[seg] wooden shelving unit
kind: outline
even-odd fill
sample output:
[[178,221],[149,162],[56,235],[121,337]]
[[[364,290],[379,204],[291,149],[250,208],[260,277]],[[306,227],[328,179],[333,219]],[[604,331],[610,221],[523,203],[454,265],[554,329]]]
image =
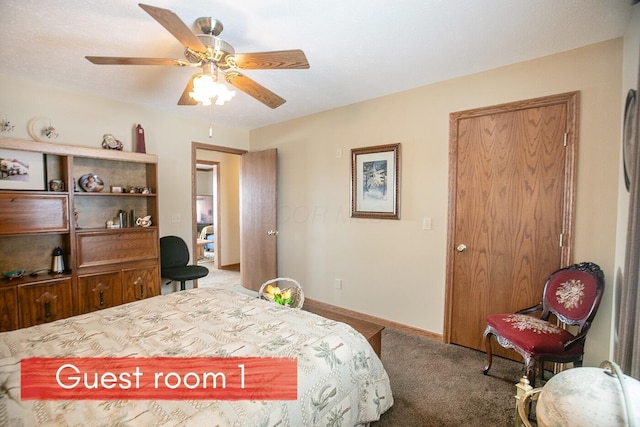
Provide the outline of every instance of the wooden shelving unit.
[[[18,157],[23,153],[41,153],[45,178],[38,190],[6,189],[0,189],[0,273],[18,270],[26,270],[21,278],[0,278],[0,331],[26,327],[157,295],[160,291],[158,216],[157,157],[151,154],[127,152],[5,138],[0,138],[0,159]],[[116,221],[120,210],[137,217],[152,216],[153,226],[137,227],[131,222],[127,228],[107,228],[107,221]],[[100,192],[85,192],[77,182],[80,177],[88,173],[100,176],[104,186]],[[50,273],[53,251],[57,246],[63,249],[66,272]],[[111,192],[112,186],[127,189],[147,188],[149,193]],[[63,181],[63,191],[48,191],[50,180]],[[13,179],[0,170],[0,181]]]

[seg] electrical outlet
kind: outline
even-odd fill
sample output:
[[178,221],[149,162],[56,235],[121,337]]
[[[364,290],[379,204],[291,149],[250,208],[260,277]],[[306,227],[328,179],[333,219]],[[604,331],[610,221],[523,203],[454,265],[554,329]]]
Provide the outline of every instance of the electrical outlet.
[[173,223],[179,223],[181,221],[181,217],[180,214],[172,214],[171,221]]
[[341,290],[342,288],[342,279],[335,279],[334,285],[336,290]]

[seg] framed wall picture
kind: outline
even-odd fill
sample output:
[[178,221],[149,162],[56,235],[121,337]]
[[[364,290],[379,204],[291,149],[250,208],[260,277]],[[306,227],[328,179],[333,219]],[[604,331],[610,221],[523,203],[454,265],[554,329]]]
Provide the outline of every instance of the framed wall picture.
[[46,186],[44,156],[43,153],[0,149],[0,189],[9,190],[45,190]]
[[400,143],[352,149],[351,180],[351,217],[358,218],[399,219],[399,182],[400,160]]

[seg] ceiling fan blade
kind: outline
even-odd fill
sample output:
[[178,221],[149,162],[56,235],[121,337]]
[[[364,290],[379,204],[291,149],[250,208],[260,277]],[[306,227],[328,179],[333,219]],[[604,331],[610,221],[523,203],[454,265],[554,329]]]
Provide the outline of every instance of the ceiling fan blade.
[[234,70],[226,72],[225,79],[236,88],[241,90],[271,108],[274,109],[285,103],[287,101],[251,79]]
[[149,58],[127,57],[114,57],[92,56],[85,56],[86,59],[95,64],[100,65],[158,65],[181,66],[185,66],[189,64],[185,61],[161,58]]
[[178,105],[197,105],[197,101],[190,97],[189,93],[194,90],[193,89],[193,79],[197,74],[190,78],[178,102]]
[[198,52],[206,52],[207,48],[196,36],[182,20],[172,11],[140,3],[139,6],[143,9],[167,30],[184,46]]
[[299,50],[287,50],[267,52],[245,53],[235,54],[235,61],[238,67],[245,69],[307,69],[310,67],[307,59],[303,51]]

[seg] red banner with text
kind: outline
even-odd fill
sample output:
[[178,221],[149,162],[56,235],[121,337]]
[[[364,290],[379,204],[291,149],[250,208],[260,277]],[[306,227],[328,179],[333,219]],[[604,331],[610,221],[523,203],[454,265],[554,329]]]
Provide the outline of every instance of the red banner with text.
[[164,357],[142,358],[129,357],[99,358],[30,358],[21,360],[21,400],[297,400],[297,360],[290,358],[260,358]]

